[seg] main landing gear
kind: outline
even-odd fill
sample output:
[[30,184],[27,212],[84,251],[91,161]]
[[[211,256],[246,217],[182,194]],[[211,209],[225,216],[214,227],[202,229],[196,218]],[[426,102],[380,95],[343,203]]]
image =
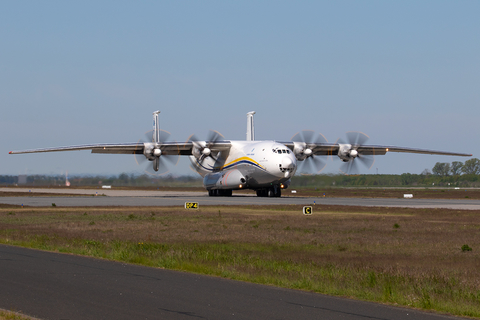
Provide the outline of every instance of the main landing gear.
[[229,190],[215,189],[211,189],[213,190],[208,190],[209,197],[210,196],[232,196],[232,191],[231,189]]
[[267,188],[257,189],[256,192],[257,196],[260,197],[281,197],[281,188],[278,186],[277,185]]

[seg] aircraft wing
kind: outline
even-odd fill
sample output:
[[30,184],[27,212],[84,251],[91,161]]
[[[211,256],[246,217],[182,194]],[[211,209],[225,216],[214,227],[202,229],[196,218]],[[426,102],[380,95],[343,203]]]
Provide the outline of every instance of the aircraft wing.
[[[399,152],[408,153],[427,154],[438,155],[461,156],[469,157],[473,154],[451,152],[434,150],[413,148],[407,147],[390,146],[378,145],[362,145],[354,147],[358,152],[364,155],[384,155],[388,152]],[[340,149],[340,145],[336,143],[310,143],[306,146],[311,149],[314,155],[338,155]],[[288,147],[292,150],[294,150],[295,144],[294,142],[280,142]]]
[[389,152],[398,152],[409,153],[426,154],[439,155],[460,156],[471,157],[472,154],[452,152],[434,150],[413,148],[407,147],[390,146],[370,145],[363,145],[358,147],[358,151],[363,154],[368,155],[368,154],[375,155],[383,155]]
[[[47,148],[34,149],[14,151],[10,151],[9,154],[39,153],[44,152],[76,151],[87,150],[91,150],[91,153],[116,154],[143,154],[146,147],[153,146],[153,143],[132,143],[110,144],[105,143],[103,144],[98,144],[82,145]],[[181,143],[175,142],[163,142],[157,145],[162,152],[162,155],[192,155],[192,150],[195,145],[191,142]],[[209,148],[213,151],[217,151],[228,150],[231,145],[230,141],[217,141]]]

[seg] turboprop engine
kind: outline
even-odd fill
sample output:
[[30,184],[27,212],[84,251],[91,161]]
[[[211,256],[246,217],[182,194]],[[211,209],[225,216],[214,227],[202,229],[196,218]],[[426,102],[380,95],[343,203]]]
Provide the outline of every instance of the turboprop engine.
[[339,144],[339,147],[338,156],[342,161],[346,162],[354,160],[358,155],[358,151],[357,150],[353,148],[351,144]]
[[[170,135],[171,134],[159,128],[159,121],[158,119],[160,111],[155,111],[153,114],[153,130],[147,133],[147,141],[145,142],[138,141],[134,155],[135,153],[137,164],[138,164],[147,160],[153,163],[147,166],[145,173],[156,175],[161,175],[167,173],[168,169],[164,159],[174,165],[178,162],[179,156],[178,152],[170,150],[170,152],[162,149],[164,145],[163,142],[167,140]],[[143,149],[142,153],[138,152]]]
[[318,134],[313,131],[309,130],[303,130],[293,136],[291,140],[294,141],[294,147],[293,151],[297,160],[298,160],[297,164],[299,165],[297,172],[302,174],[309,173],[319,173],[325,167],[326,163],[320,157],[316,157],[312,148],[320,144],[328,142],[322,134]]
[[236,169],[232,170],[214,173],[210,173],[205,176],[203,182],[204,185],[207,190],[214,189],[240,189],[246,187],[246,179],[240,171]]
[[151,161],[155,159],[155,157],[160,157],[162,153],[159,147],[154,145],[156,144],[154,143],[144,143],[144,149],[143,153],[146,158]]
[[346,174],[357,173],[359,172],[356,159],[360,161],[365,167],[369,169],[374,164],[373,152],[371,151],[362,149],[362,147],[369,138],[366,134],[359,132],[347,132],[347,137],[348,143],[342,143],[340,139],[337,140],[339,147],[338,153],[338,157],[345,163],[341,166],[340,170]]

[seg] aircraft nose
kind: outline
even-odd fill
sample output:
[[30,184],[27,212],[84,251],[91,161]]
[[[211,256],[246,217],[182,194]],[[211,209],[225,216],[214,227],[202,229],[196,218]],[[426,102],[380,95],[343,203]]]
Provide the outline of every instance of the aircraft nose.
[[292,169],[294,168],[294,164],[291,158],[289,157],[283,157],[282,162],[282,168]]
[[290,178],[290,177],[293,173],[294,172],[295,164],[292,158],[287,156],[286,156],[282,158],[281,168],[285,178]]

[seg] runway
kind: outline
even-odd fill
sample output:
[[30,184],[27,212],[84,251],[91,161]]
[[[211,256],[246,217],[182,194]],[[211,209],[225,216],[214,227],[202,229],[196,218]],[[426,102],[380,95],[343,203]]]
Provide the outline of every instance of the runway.
[[10,246],[0,245],[0,308],[11,310],[20,310],[25,314],[44,319],[233,319],[374,319],[382,320],[413,319],[434,320],[458,318],[372,303],[333,297],[313,293],[259,285],[220,278],[126,264],[71,255],[40,251]]
[[[257,197],[253,195],[235,195],[231,197],[210,197],[204,192],[145,191],[133,190],[91,189],[34,189],[0,188],[0,191],[26,192],[30,195],[23,197],[0,197],[0,203],[17,205],[34,206],[52,206],[52,202],[57,206],[71,207],[98,206],[184,206],[185,202],[198,202],[199,206],[208,205],[288,205],[292,204],[301,205],[338,205],[361,206],[402,207],[419,208],[443,208],[465,210],[480,210],[480,200],[460,199],[427,199],[361,198],[341,198],[286,196],[279,198],[271,198]],[[57,194],[62,193],[75,194],[79,196],[35,196],[35,193],[48,193]]]

